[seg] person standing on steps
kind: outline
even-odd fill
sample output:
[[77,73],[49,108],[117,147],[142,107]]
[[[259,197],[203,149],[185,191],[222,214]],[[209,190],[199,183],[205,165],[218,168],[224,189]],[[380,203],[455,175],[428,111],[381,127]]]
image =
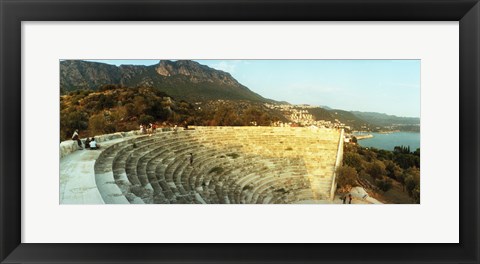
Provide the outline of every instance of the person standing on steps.
[[73,134],[72,136],[72,140],[78,141],[77,142],[77,143],[80,149],[83,149],[81,140],[80,140],[78,132],[78,129],[76,129]]
[[147,129],[147,132],[149,136],[152,136],[153,132],[153,124],[151,123],[149,123],[149,125]]
[[193,153],[190,153],[190,164],[192,167],[193,163]]
[[152,128],[152,133],[156,133],[157,125],[156,123],[153,123]]

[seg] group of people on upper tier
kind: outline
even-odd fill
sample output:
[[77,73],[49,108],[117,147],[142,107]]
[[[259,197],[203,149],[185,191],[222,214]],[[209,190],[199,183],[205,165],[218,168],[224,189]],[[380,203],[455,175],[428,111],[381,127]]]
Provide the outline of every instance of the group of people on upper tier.
[[[90,138],[86,137],[88,138],[85,141],[85,149],[95,150],[100,148],[100,147],[97,143],[94,137]],[[82,142],[80,138],[78,133],[78,129],[76,130],[75,130],[72,136],[72,140],[77,141],[78,147],[83,150]]]
[[139,129],[140,127],[140,132],[143,134],[147,134],[151,135],[156,132],[157,126],[155,123],[149,123],[149,125],[146,125],[140,124]]

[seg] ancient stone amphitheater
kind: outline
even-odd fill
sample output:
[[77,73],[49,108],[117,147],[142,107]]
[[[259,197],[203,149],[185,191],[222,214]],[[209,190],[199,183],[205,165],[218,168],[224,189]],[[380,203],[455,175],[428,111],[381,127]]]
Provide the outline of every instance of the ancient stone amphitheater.
[[264,204],[307,203],[318,201],[329,201],[333,198],[336,187],[335,180],[335,168],[341,163],[343,146],[343,131],[334,129],[262,127],[195,127],[188,130],[170,131],[159,131],[151,136],[138,135],[134,132],[97,137],[102,147],[101,150],[76,150],[75,143],[71,141],[61,143],[60,176],[60,202],[65,204],[74,203],[89,204],[93,203],[122,204],[132,203],[139,204],[197,203],[202,204]]

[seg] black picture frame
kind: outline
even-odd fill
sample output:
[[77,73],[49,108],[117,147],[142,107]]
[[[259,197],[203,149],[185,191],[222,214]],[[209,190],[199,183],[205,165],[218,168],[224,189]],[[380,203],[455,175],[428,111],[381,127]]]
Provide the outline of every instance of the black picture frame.
[[[480,256],[479,237],[479,137],[480,9],[479,0],[273,0],[115,0],[0,0],[1,31],[0,112],[1,125],[0,144],[1,148],[0,157],[1,166],[0,183],[1,192],[0,201],[0,263],[206,263],[264,263],[268,262],[289,263],[450,263],[479,263]],[[21,243],[21,175],[22,171],[21,80],[21,21],[176,21],[325,21],[459,21],[460,31],[460,175],[460,243],[456,244],[29,244]]]

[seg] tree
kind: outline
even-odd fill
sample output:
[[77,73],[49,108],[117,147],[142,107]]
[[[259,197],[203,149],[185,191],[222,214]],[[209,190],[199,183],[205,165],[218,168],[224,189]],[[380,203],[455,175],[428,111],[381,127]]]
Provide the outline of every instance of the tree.
[[363,160],[361,156],[357,153],[348,152],[344,153],[343,161],[344,159],[344,164],[354,168],[358,171],[357,172],[361,171],[363,168]]
[[392,180],[388,178],[384,178],[380,179],[376,179],[375,182],[377,187],[384,192],[386,192],[391,189],[392,185]]
[[136,108],[134,104],[132,103],[127,103],[126,105],[125,103],[126,115],[128,117],[133,117],[138,115],[137,111],[136,113]]
[[384,160],[391,160],[393,157],[393,153],[390,151],[379,149],[372,149],[373,152],[374,150],[377,155],[377,159]]
[[139,123],[141,124],[148,125],[149,123],[153,123],[155,120],[152,116],[148,115],[141,115],[139,119]]
[[402,145],[403,146],[395,146],[394,148],[394,152],[396,153],[409,154],[410,152],[410,147],[408,147],[410,146],[406,147]]
[[338,168],[337,167],[336,176],[337,184],[341,187],[353,186],[357,185],[356,181],[358,176],[357,172],[354,168],[347,165],[348,166],[342,166]]
[[366,160],[366,161],[371,162],[375,160],[377,160],[377,154],[373,151],[367,149],[361,148],[358,151],[359,154],[363,156]]
[[409,195],[412,199],[414,202],[418,203],[420,200],[420,171],[418,168],[412,167],[405,171],[405,186]]
[[416,184],[416,183],[413,177],[409,175],[409,176],[406,177],[405,182],[406,188],[410,196],[412,196],[413,192],[414,188],[415,190]]
[[419,156],[420,156],[420,148],[417,148],[413,153],[414,155]]
[[418,185],[417,188],[416,186],[412,192],[412,195],[411,196],[414,203],[420,203],[420,188]]
[[134,108],[135,108],[134,112],[138,115],[139,115],[146,112],[145,111],[147,107],[146,102],[144,98],[145,97],[139,96],[135,96],[133,100]]
[[367,165],[366,168],[366,172],[371,175],[374,179],[379,179],[383,177],[386,173],[385,166],[383,162],[378,160],[375,160]]
[[411,167],[419,167],[420,165],[420,157],[412,154],[408,154],[396,153],[394,159],[394,160],[401,168],[406,169],[410,168]]
[[92,115],[89,119],[88,126],[90,133],[94,135],[102,134],[106,131],[105,130],[107,123],[106,121],[103,113],[99,113],[99,114]]
[[146,112],[148,112],[146,113],[154,117],[155,119],[166,120],[169,118],[169,111],[164,108],[161,103],[155,103],[157,104],[153,104]]
[[86,113],[78,111],[75,109],[71,111],[62,111],[61,114],[60,122],[60,126],[62,133],[61,135],[62,139],[69,139],[69,138],[75,129],[77,129],[82,130],[87,128],[88,126],[88,118]]
[[406,177],[404,172],[402,172],[402,173],[396,176],[396,180],[400,183],[402,184],[403,191],[405,191],[405,177]]
[[397,179],[399,176],[403,174],[403,170],[396,164],[393,161],[387,160],[385,161],[384,162],[386,171],[386,175],[391,178],[393,179]]
[[115,105],[115,100],[114,102],[113,96],[110,95],[100,94],[97,99],[97,110],[101,110],[111,108]]

